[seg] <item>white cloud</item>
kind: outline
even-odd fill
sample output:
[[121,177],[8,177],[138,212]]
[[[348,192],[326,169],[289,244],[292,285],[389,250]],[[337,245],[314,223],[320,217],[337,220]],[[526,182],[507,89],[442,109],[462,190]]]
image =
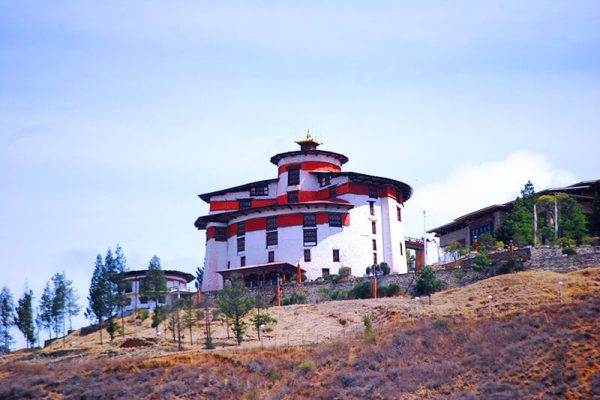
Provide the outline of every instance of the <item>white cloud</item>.
[[553,166],[545,155],[525,150],[517,150],[501,160],[484,162],[479,164],[469,163],[464,163],[451,170],[444,179],[424,186],[415,188],[415,194],[407,203],[407,234],[414,236],[422,236],[423,230],[423,210],[426,210],[428,230],[447,223],[462,215],[491,205],[503,203],[516,198],[527,181],[531,180],[537,190],[577,183],[576,177],[572,173]]

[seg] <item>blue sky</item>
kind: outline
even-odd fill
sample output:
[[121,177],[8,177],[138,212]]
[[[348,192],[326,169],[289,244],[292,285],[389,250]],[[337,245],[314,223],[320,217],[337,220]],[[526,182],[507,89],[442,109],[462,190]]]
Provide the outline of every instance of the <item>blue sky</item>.
[[85,298],[96,254],[121,243],[132,269],[144,268],[155,253],[166,267],[192,272],[203,262],[204,235],[193,228],[194,219],[208,210],[196,194],[276,176],[269,156],[295,148],[293,142],[309,129],[326,144],[322,147],[350,156],[346,169],[403,180],[415,188],[415,197],[407,203],[407,231],[412,235],[423,234],[422,210],[427,210],[429,229],[473,209],[513,198],[529,178],[539,189],[600,177],[599,145],[600,132],[600,6],[595,1],[415,2],[320,1],[290,2],[262,1],[162,1],[44,2],[3,1],[0,5],[0,284],[9,286],[17,298],[27,283],[38,296],[53,272],[65,271]]

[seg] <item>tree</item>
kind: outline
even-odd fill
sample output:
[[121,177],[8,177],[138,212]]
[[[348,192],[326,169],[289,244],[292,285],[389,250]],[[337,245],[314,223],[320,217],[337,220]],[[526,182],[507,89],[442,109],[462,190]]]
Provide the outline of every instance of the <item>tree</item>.
[[106,316],[109,312],[109,307],[106,294],[109,286],[107,280],[107,274],[101,255],[98,253],[90,286],[88,299],[89,305],[86,311],[86,316],[89,318],[93,318],[98,322],[100,329],[100,341],[102,345],[102,326]]
[[563,237],[575,240],[579,244],[581,244],[584,236],[588,234],[587,227],[587,219],[580,204],[574,199],[565,195],[561,197],[562,193],[559,197],[560,202],[559,215],[559,230],[558,228],[559,237]]
[[193,337],[192,339],[193,327],[197,320],[194,311],[194,304],[191,298],[181,299],[181,304],[184,310],[183,319],[184,327],[189,330],[190,340],[190,345],[193,346]]
[[72,323],[72,317],[76,316],[80,314],[81,308],[80,303],[79,305],[80,298],[76,290],[73,286],[72,280],[66,280],[67,289],[66,302],[66,311],[68,316],[69,322],[69,330],[73,330]]
[[54,294],[53,290],[50,285],[50,282],[47,282],[45,286],[40,300],[38,317],[40,321],[40,326],[45,329],[48,329],[48,336],[49,340],[52,336],[51,334],[52,324],[52,318],[53,300]]
[[10,347],[13,342],[13,338],[10,332],[11,327],[14,323],[14,308],[12,295],[10,291],[7,287],[3,287],[0,293],[0,355],[5,354],[10,352]]
[[52,301],[52,325],[56,338],[62,333],[64,336],[65,318],[67,299],[67,288],[66,277],[64,273],[56,273],[51,279],[54,287],[54,291]]
[[199,303],[201,299],[200,295],[202,288],[204,273],[204,268],[202,267],[197,267],[196,272],[196,278],[194,283],[197,291],[197,302]]
[[278,321],[268,313],[258,313],[253,317],[252,322],[255,327],[257,331],[258,338],[259,342],[261,339],[260,332],[261,334],[261,328],[270,324],[274,324]]
[[122,248],[118,243],[115,251],[115,255],[113,275],[111,276],[112,286],[114,290],[113,298],[114,300],[114,306],[119,310],[121,319],[121,333],[123,337],[125,335],[124,312],[125,307],[128,305],[129,299],[127,295],[127,287],[129,282],[125,280],[125,274],[127,270],[126,259]]
[[154,311],[152,317],[152,322],[151,327],[155,328],[156,329],[156,333],[158,336],[159,331],[158,329],[161,323],[165,320],[166,316],[166,314],[163,307],[162,307],[158,305],[154,308]]
[[505,221],[495,234],[496,238],[505,242],[513,241],[519,247],[533,244],[533,206],[535,202],[535,191],[532,182],[528,181],[521,192],[522,197],[517,197],[513,203],[512,208]]
[[415,294],[420,295],[427,295],[429,298],[429,304],[431,304],[431,294],[441,289],[442,285],[442,281],[436,278],[435,274],[431,266],[425,266],[422,270],[417,277],[415,284]]
[[245,331],[246,324],[241,320],[253,309],[254,303],[254,299],[247,295],[245,288],[240,283],[235,283],[224,287],[218,294],[216,304],[220,312],[233,321],[234,330],[238,344],[239,346],[243,340],[243,335]]
[[144,280],[142,281],[140,291],[142,296],[146,297],[150,300],[154,301],[158,306],[160,298],[167,292],[166,279],[164,273],[161,268],[160,260],[155,254],[150,261],[148,269]]
[[16,313],[15,324],[24,336],[28,347],[33,348],[35,344],[35,328],[33,314],[33,307],[32,303],[33,297],[33,292],[30,290],[26,290],[23,295],[18,301],[18,304],[15,310]]

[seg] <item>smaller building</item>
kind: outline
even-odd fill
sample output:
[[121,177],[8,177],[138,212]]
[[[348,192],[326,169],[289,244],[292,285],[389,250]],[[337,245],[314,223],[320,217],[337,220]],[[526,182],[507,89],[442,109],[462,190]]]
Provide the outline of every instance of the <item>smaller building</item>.
[[[462,216],[449,223],[428,231],[440,238],[440,246],[445,247],[452,243],[456,243],[463,247],[470,247],[474,242],[477,237],[484,233],[489,233],[493,235],[496,230],[503,224],[513,206],[513,201],[502,204],[493,205],[470,213]],[[542,191],[536,192],[537,196],[565,193],[579,203],[585,213],[591,213],[591,205],[595,191],[600,191],[600,180],[593,180],[580,182],[566,187],[546,189]]]
[[[124,310],[126,314],[130,314],[136,309],[147,309],[151,311],[155,308],[156,304],[141,295],[140,290],[143,280],[146,279],[146,270],[139,270],[137,271],[129,271],[125,273],[125,280],[127,281],[126,294],[129,300],[128,304]],[[159,300],[158,304],[162,306],[168,306],[173,303],[173,299],[180,297],[187,297],[192,296],[193,292],[188,287],[188,283],[192,282],[195,278],[192,274],[173,270],[163,270],[167,283],[167,291]]]

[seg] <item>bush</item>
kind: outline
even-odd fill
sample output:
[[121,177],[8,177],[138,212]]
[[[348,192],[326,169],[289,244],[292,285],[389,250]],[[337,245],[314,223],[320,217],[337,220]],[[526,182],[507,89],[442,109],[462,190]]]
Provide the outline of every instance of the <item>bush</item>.
[[378,289],[378,293],[379,291],[383,297],[392,297],[396,296],[400,293],[401,289],[399,285],[394,283],[392,283],[387,286],[383,286]]
[[351,268],[349,267],[341,266],[338,271],[339,279],[342,282],[347,282],[351,275]]
[[350,292],[350,291],[346,289],[339,288],[333,290],[329,292],[328,297],[329,300],[347,300],[349,296]]
[[569,256],[572,256],[577,254],[576,248],[566,247],[562,249],[562,254]]
[[587,245],[596,246],[598,243],[598,239],[594,237],[586,235],[587,236],[584,236],[582,240],[582,244]]
[[136,309],[135,312],[135,319],[140,321],[141,323],[149,317],[149,310],[147,309]]
[[563,237],[554,241],[554,244],[563,247],[574,246],[576,245],[576,241],[573,239],[565,237]]
[[313,369],[315,366],[315,362],[313,361],[304,361],[298,365],[298,367],[302,372],[306,373]]
[[302,304],[306,303],[306,297],[304,294],[295,292],[291,296],[287,297],[283,297],[281,301],[284,306],[295,304]]
[[355,285],[350,291],[349,296],[350,298],[359,299],[367,299],[373,297],[372,287],[373,285],[372,281],[367,280],[359,283]]
[[475,271],[484,272],[482,271],[487,271],[488,268],[490,263],[490,260],[486,251],[482,248],[480,253],[478,253],[474,260],[472,267]]
[[456,279],[460,281],[462,281],[466,275],[466,274],[463,269],[459,268],[455,270],[453,274]]

